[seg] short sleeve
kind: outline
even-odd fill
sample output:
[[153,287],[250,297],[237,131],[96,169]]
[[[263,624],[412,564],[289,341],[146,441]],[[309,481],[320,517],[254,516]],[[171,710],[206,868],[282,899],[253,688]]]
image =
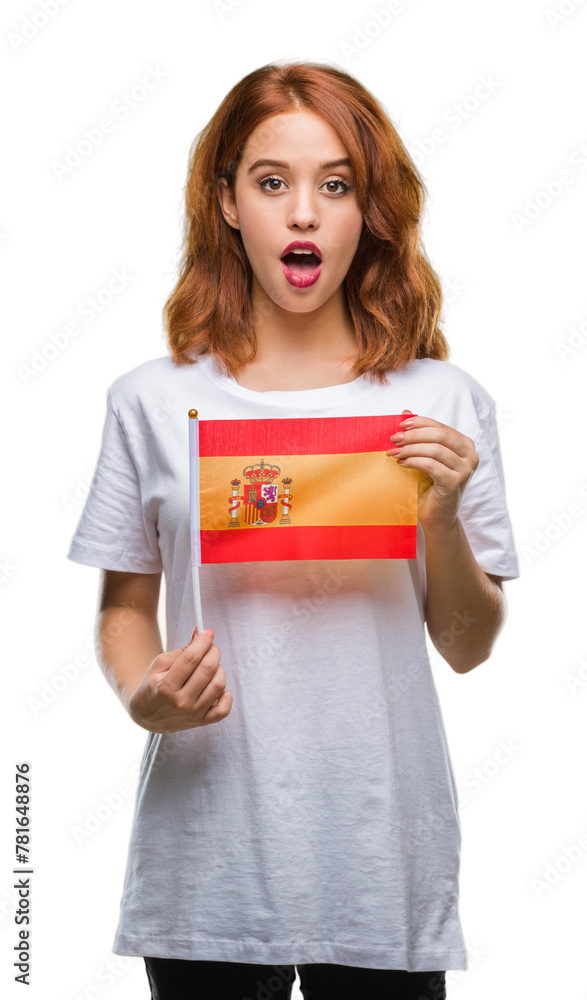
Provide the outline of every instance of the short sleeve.
[[111,389],[107,396],[107,410],[102,433],[101,448],[87,498],[66,557],[79,563],[104,569],[125,572],[156,573],[163,569],[156,522],[143,511],[139,476],[120,419],[112,406]]
[[507,504],[504,477],[494,404],[490,409],[479,417],[481,428],[475,440],[475,446],[480,461],[465,489],[459,510],[459,516],[475,558],[484,571],[507,580],[519,577],[519,566]]

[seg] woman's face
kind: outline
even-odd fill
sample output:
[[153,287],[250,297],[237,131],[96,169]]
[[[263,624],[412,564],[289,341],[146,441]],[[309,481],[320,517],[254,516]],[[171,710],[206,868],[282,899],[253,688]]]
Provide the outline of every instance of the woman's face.
[[[234,198],[226,185],[220,187],[219,198],[225,220],[239,230],[256,282],[277,306],[293,312],[308,312],[317,309],[337,291],[346,275],[356,251],[363,225],[363,216],[357,203],[352,169],[348,152],[333,128],[319,116],[306,110],[276,115],[261,123],[249,136],[235,175]],[[321,263],[307,253],[288,255],[284,264],[281,259],[290,243],[312,243],[319,253]]]

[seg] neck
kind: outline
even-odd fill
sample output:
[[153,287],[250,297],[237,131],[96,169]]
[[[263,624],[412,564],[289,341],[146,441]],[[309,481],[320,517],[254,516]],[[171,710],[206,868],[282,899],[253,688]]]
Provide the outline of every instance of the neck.
[[252,295],[252,306],[257,344],[257,355],[254,363],[268,367],[287,365],[310,365],[318,362],[339,365],[351,364],[356,355],[356,337],[354,327],[348,312],[342,284],[331,297],[317,309],[306,312],[294,312],[283,309],[272,301],[254,279]]

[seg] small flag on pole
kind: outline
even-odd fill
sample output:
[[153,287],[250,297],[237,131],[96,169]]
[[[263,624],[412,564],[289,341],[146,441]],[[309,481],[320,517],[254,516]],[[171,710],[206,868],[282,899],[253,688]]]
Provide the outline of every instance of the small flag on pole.
[[189,482],[190,518],[191,559],[194,605],[197,629],[200,635],[203,630],[203,622],[201,604],[199,574],[199,567],[201,563],[200,540],[199,509],[199,427],[198,412],[195,408],[188,411],[189,441]]
[[383,416],[222,420],[190,420],[190,460],[195,468],[190,471],[191,496],[192,564],[261,561],[265,560],[416,558],[418,470],[401,467],[386,451],[405,414]]

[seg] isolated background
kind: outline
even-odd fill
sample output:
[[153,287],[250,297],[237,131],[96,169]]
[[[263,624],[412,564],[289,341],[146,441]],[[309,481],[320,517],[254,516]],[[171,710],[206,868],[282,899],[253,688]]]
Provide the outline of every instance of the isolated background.
[[[112,955],[137,776],[146,733],[131,722],[95,663],[92,640],[99,571],[65,560],[94,468],[105,414],[106,388],[119,374],[166,352],[160,311],[175,281],[188,147],[233,84],[252,69],[274,60],[317,59],[349,69],[382,101],[424,176],[430,194],[423,228],[424,245],[446,289],[443,329],[452,347],[451,361],[473,374],[496,400],[508,501],[523,575],[505,586],[510,617],[489,661],[461,677],[430,647],[459,793],[463,837],[460,911],[471,968],[446,974],[449,1000],[526,996],[583,1000],[587,832],[584,790],[587,690],[584,575],[587,478],[581,393],[587,369],[587,306],[584,247],[587,174],[586,70],[587,3],[463,0],[282,5],[255,0],[207,3],[94,0],[10,0],[1,14],[3,137],[0,260],[2,269],[3,527],[0,580],[3,613],[0,918],[0,986],[7,997],[24,995],[13,979],[14,768],[17,761],[31,761],[33,897],[31,1000],[149,1000],[142,960]],[[60,171],[68,152],[109,116],[115,126],[69,170]],[[126,273],[126,286],[114,294],[106,291],[115,272]],[[123,120],[114,111],[124,93],[135,105]]]

